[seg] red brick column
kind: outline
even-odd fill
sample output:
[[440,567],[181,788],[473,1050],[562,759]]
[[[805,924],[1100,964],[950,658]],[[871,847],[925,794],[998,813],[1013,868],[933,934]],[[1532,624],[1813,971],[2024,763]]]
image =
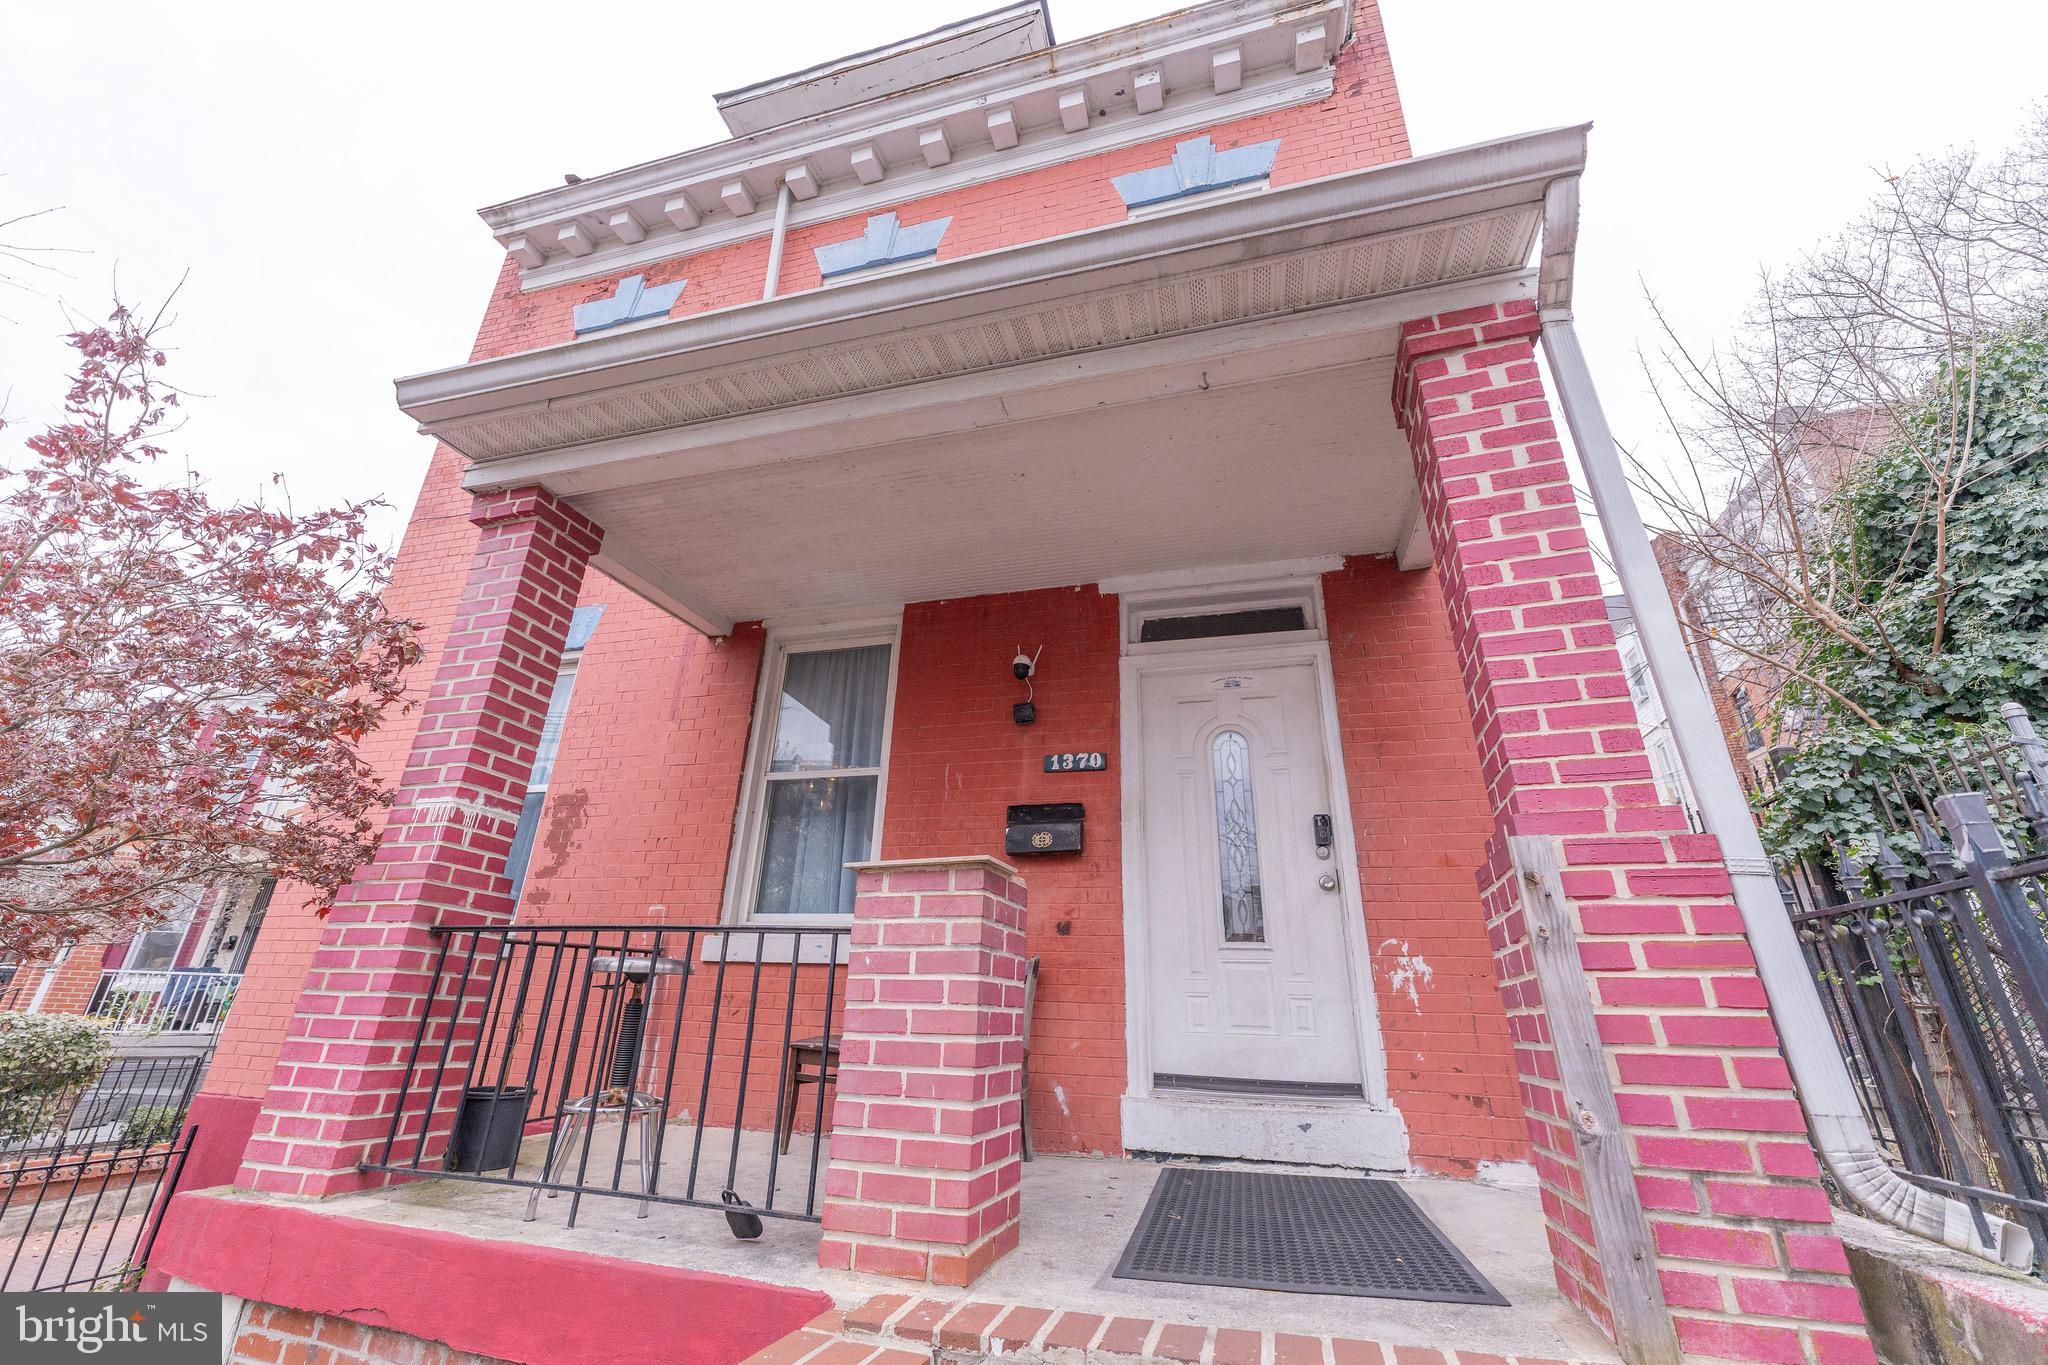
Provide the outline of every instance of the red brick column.
[[860,867],[819,1257],[820,1264],[944,1285],[965,1286],[1018,1243],[1019,1205],[1025,888],[1013,867],[979,856],[868,864]]
[[1662,1288],[1687,1357],[1823,1365],[1875,1362],[1826,1198],[1716,842],[1688,832],[1681,810],[1659,803],[1534,353],[1535,305],[1510,301],[1407,323],[1396,366],[1395,411],[1408,432],[1497,827],[1480,880],[1561,1289],[1612,1332],[1580,1165],[1504,840],[1509,834],[1556,837],[1617,1104],[1649,1218]]
[[[513,909],[504,867],[578,590],[602,534],[594,524],[543,489],[526,488],[477,497],[471,517],[482,532],[378,854],[342,893],[329,915],[237,1181],[246,1188],[315,1197],[352,1190],[381,1180],[354,1169],[382,1139],[390,1124],[408,1048],[426,1005],[436,944],[427,930],[438,923],[471,924],[507,921]],[[459,1043],[451,1074],[462,1075]]]

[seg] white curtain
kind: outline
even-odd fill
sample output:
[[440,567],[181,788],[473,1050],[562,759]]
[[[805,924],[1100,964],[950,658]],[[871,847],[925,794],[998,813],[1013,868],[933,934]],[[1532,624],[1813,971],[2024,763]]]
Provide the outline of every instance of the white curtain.
[[765,833],[756,914],[851,914],[855,880],[844,864],[871,858],[879,774],[845,771],[879,767],[890,655],[889,645],[793,653],[787,657],[764,800]]

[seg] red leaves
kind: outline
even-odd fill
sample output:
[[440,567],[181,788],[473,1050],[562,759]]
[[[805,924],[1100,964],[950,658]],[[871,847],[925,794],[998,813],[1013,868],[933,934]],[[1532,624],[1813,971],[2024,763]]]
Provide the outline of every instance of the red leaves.
[[254,504],[215,505],[194,479],[166,482],[148,477],[162,450],[147,439],[177,398],[156,373],[164,358],[125,308],[103,327],[70,338],[80,358],[62,421],[27,439],[25,468],[0,471],[0,951],[29,951],[108,922],[153,918],[175,900],[223,876],[271,874],[309,884],[331,896],[373,852],[372,815],[390,800],[358,750],[403,693],[403,673],[420,655],[412,623],[389,619],[377,598],[390,562],[365,536],[362,504],[296,514]]

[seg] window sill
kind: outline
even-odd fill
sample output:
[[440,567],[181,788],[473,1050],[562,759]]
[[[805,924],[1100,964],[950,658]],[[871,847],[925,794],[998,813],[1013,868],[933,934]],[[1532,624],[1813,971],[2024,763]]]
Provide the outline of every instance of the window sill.
[[[800,962],[806,964],[825,964],[829,952],[836,951],[833,961],[840,965],[848,963],[850,935],[774,933],[754,933],[747,927],[736,927],[725,933],[704,935],[701,940],[700,960],[707,963],[740,962],[789,963],[800,947]],[[759,923],[756,928],[819,929],[845,927],[851,918],[835,916],[827,918],[807,918],[789,923]]]

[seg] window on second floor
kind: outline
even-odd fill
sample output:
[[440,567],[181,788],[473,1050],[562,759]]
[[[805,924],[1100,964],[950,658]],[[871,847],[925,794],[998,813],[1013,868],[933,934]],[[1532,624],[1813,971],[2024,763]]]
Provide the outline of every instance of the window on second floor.
[[1746,747],[1753,751],[1765,747],[1765,741],[1756,713],[1746,690],[1738,687],[1733,694],[1733,703],[1738,722]]

